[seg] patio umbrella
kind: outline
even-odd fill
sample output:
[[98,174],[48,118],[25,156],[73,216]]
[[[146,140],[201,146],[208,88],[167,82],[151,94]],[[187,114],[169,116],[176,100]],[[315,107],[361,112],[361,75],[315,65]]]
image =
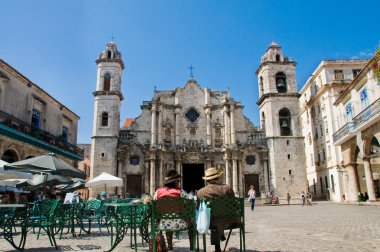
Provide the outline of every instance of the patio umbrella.
[[109,174],[105,172],[102,172],[100,175],[92,179],[86,183],[85,184],[86,188],[87,187],[104,186],[105,191],[107,191],[107,186],[111,186],[115,187],[124,185],[123,184],[123,180],[122,179],[115,176]]
[[5,180],[1,180],[0,182],[0,186],[14,186],[20,183],[22,183],[28,180],[29,179],[7,179]]
[[23,172],[29,172],[35,174],[52,174],[65,176],[70,177],[84,178],[86,177],[85,173],[62,160],[56,157],[54,153],[49,153],[43,155],[24,160],[4,165],[4,170],[11,170]]
[[6,165],[10,164],[2,160],[0,160],[0,180],[14,179],[18,179],[31,178],[32,176],[32,174],[30,173],[22,172],[11,170],[4,171],[4,165]]
[[69,183],[72,181],[71,180],[63,176],[50,174],[45,175],[41,175],[35,174],[37,175],[33,175],[33,178],[17,184],[16,187],[20,188],[21,187],[39,187],[52,186],[65,183]]
[[63,191],[71,191],[79,189],[81,189],[85,188],[85,180],[78,178],[74,178],[72,179],[71,180],[72,184],[60,184],[56,186],[56,189]]

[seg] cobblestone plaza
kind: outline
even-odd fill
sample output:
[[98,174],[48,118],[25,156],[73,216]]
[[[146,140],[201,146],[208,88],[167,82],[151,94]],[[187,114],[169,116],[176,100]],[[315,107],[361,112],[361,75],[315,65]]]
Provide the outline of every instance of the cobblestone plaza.
[[[305,206],[295,205],[257,206],[253,213],[246,207],[246,247],[248,252],[259,251],[378,251],[380,247],[380,229],[379,206],[366,206],[334,204],[323,202],[319,202],[311,206]],[[110,248],[110,236],[99,234],[95,228],[91,235],[83,235],[73,238],[68,234],[64,235],[62,240],[56,239],[60,251],[104,251]],[[46,235],[42,235],[38,241],[35,235],[30,230],[24,251],[35,251],[48,252],[57,251],[50,245]],[[189,243],[186,238],[174,241],[174,252],[188,251]],[[234,231],[228,245],[228,251],[238,251],[239,245],[238,234]],[[129,238],[125,237],[124,241],[113,251],[134,251],[129,246]],[[13,251],[11,246],[1,236],[0,245],[0,251]],[[207,239],[207,251],[214,250]],[[137,251],[148,251],[148,247],[139,247]]]

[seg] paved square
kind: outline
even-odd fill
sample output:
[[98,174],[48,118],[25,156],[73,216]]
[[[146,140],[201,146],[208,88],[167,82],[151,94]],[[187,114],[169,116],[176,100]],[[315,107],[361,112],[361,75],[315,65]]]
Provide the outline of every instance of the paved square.
[[[322,202],[309,207],[297,205],[257,206],[253,213],[246,207],[246,247],[248,252],[257,251],[380,251],[380,206],[365,206],[333,204]],[[56,240],[60,248],[58,251],[103,251],[110,248],[110,237],[96,232],[91,235],[83,235],[77,238],[73,238],[68,234],[64,236],[62,240]],[[25,251],[51,252],[56,250],[50,246],[47,236],[43,235],[37,242],[36,235],[29,232]],[[188,251],[189,241],[184,238],[180,240],[174,240],[175,252]],[[238,232],[234,232],[229,244],[229,251],[238,251],[239,245]],[[128,247],[130,241],[126,237],[115,251],[135,251]],[[0,243],[0,251],[13,251],[11,246],[1,236]],[[139,247],[138,251],[147,251],[148,247]],[[213,250],[207,239],[208,251]]]

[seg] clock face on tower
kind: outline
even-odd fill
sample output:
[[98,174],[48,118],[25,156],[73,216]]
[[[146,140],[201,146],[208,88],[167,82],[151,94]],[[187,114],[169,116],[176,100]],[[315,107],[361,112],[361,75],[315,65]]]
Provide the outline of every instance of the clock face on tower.
[[186,113],[185,115],[188,121],[191,121],[189,122],[193,123],[198,119],[200,115],[194,108],[190,108]]

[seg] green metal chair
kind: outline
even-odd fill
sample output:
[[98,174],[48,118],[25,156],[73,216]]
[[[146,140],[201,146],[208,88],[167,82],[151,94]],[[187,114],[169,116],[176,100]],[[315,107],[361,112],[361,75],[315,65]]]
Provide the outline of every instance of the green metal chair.
[[58,250],[57,244],[56,244],[54,232],[55,220],[54,220],[59,202],[59,200],[44,200],[37,203],[38,207],[38,210],[34,209],[34,210],[29,212],[26,220],[27,222],[26,224],[27,228],[32,228],[36,227],[39,228],[38,232],[37,239],[39,239],[41,229],[45,230],[49,238],[50,244],[55,246],[56,250]]
[[[153,200],[151,203],[151,231],[152,247],[153,251],[156,251],[156,246],[157,232],[167,231],[170,232],[189,231],[191,230],[193,234],[192,244],[194,249],[196,245],[195,228],[196,203],[193,199],[189,199],[178,197],[163,197],[157,200]],[[173,220],[175,219],[180,219],[185,220],[188,224],[186,228],[182,227],[170,229],[166,229],[159,223],[164,220]]]
[[[105,201],[97,200],[88,200],[81,203],[84,205],[82,210],[78,213],[78,217],[81,228],[80,233],[81,235],[82,230],[86,233],[90,234],[91,230],[91,226],[92,222],[96,222],[98,226],[99,231],[102,232],[101,229],[102,227],[107,226],[107,216],[106,209],[104,205]],[[85,228],[85,226],[84,222],[88,222],[88,229]]]
[[[237,197],[233,196],[217,196],[207,199],[205,199],[207,206],[211,208],[211,214],[210,229],[215,229],[219,226],[223,227],[224,230],[229,230],[229,232],[223,251],[225,251],[233,229],[239,229],[240,241],[240,251],[246,251],[245,244],[245,228],[244,205],[244,198]],[[207,235],[203,234],[203,247],[205,252],[206,252],[206,236]],[[199,250],[199,241],[198,246],[197,250]]]

